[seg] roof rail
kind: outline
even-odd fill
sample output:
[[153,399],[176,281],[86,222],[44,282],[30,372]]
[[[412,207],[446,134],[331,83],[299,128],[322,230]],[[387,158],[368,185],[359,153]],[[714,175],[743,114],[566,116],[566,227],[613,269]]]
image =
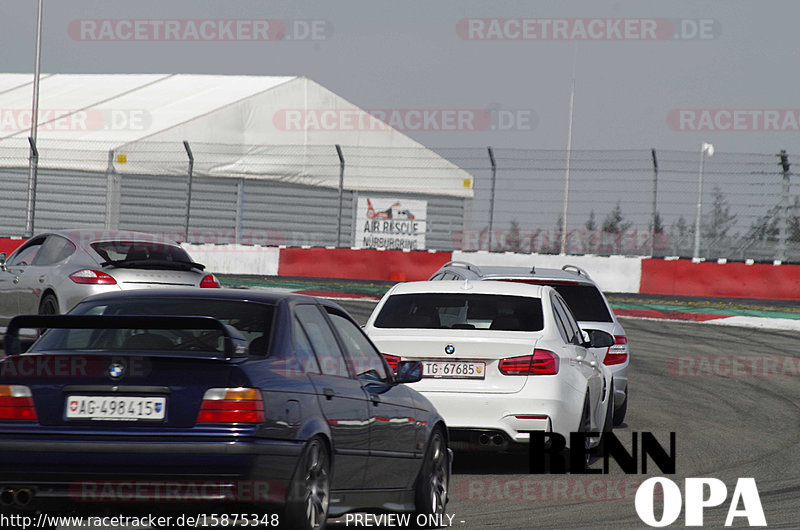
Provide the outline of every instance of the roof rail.
[[579,275],[581,275],[587,278],[587,279],[591,279],[588,273],[583,269],[575,265],[567,264],[562,267],[563,272],[564,271],[568,271],[572,270],[573,271]]
[[482,274],[479,268],[470,262],[454,260],[453,261],[449,261],[441,267],[453,266],[457,266],[462,267],[475,272],[480,275]]

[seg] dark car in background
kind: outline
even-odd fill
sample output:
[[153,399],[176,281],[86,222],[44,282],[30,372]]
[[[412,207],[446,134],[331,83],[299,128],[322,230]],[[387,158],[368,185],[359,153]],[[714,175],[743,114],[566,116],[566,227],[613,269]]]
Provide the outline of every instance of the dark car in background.
[[[79,303],[67,316],[20,316],[11,321],[6,337],[7,356],[0,364],[0,511],[27,512],[94,514],[110,510],[263,514],[272,506],[284,507],[278,520],[283,528],[323,528],[327,518],[353,511],[393,511],[444,514],[451,463],[445,424],[428,400],[403,383],[418,381],[423,371],[419,362],[402,363],[395,376],[360,327],[336,303],[304,295],[220,289],[135,290],[95,295]],[[26,352],[20,354],[17,333],[21,327],[49,328]]]
[[599,329],[614,336],[615,344],[606,349],[600,357],[613,374],[615,386],[613,425],[617,426],[623,424],[628,405],[628,369],[630,361],[630,354],[626,332],[614,313],[602,291],[585,270],[574,265],[565,265],[560,269],[533,267],[528,268],[520,267],[485,266],[479,267],[466,261],[449,261],[431,276],[430,280],[491,280],[551,286],[561,295],[568,305],[582,329]]

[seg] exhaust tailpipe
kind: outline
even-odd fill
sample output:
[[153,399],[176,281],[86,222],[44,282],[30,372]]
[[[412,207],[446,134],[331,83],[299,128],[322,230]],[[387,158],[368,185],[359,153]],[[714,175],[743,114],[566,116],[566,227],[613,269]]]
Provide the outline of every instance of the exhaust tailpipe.
[[13,498],[15,504],[22,507],[28,506],[31,502],[34,496],[32,490],[24,488],[14,491]]
[[502,436],[500,434],[496,434],[492,437],[492,441],[495,445],[499,446],[504,444],[504,440]]
[[480,444],[483,445],[488,445],[490,441],[490,438],[488,434],[481,434],[478,439]]
[[0,494],[0,505],[5,506],[11,506],[14,502],[14,490],[8,488],[4,488]]

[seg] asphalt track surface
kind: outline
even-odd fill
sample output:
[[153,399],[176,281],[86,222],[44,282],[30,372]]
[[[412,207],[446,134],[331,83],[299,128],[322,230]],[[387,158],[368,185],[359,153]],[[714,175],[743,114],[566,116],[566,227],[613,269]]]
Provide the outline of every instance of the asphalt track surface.
[[[623,319],[632,353],[630,384],[631,399],[625,424],[613,431],[629,449],[632,432],[652,432],[668,450],[669,433],[676,433],[676,475],[666,475],[682,488],[685,477],[715,477],[727,485],[728,499],[719,507],[706,509],[704,521],[706,528],[723,528],[733,490],[739,477],[754,477],[769,528],[799,528],[800,468],[800,359],[795,332],[719,326],[687,322]],[[638,484],[650,476],[663,476],[651,461],[646,475],[625,475],[612,460],[608,475],[529,475],[527,456],[456,453],[447,512],[455,529],[602,528],[648,528],[635,513],[634,497]],[[374,307],[375,301],[339,301],[362,324]],[[769,371],[742,367],[766,357],[776,362]],[[329,523],[330,528],[380,528],[375,526],[356,526],[341,519]],[[693,360],[695,367],[678,369],[675,357]],[[731,359],[744,359],[734,371],[728,362],[713,364],[717,359]],[[683,527],[685,523],[683,511],[672,527]],[[733,527],[747,527],[745,518],[736,518]],[[602,470],[603,460],[596,460],[590,467]],[[662,511],[657,501],[655,513],[658,518]],[[705,365],[695,363],[705,358]]]
[[[683,489],[685,477],[715,477],[726,483],[729,498],[719,507],[705,509],[704,527],[723,528],[738,477],[754,477],[769,528],[800,528],[800,385],[798,340],[796,332],[718,326],[689,322],[623,319],[631,349],[630,401],[625,424],[613,431],[630,450],[631,432],[651,432],[668,449],[670,431],[676,433],[676,475],[663,475],[650,461],[647,475],[625,475],[612,460],[607,475],[529,475],[527,456],[456,454],[448,511],[455,529],[598,528],[648,528],[637,515],[634,503],[636,485],[650,476],[667,476]],[[343,301],[339,302],[363,324],[374,303]],[[747,527],[746,518],[736,518],[732,527]],[[761,363],[765,357],[778,362],[764,369]],[[683,512],[672,527],[684,527]],[[602,470],[603,460],[596,460],[590,467]],[[658,518],[662,510],[657,502],[655,514]],[[341,523],[330,527],[354,528]],[[728,364],[731,358],[742,362]]]

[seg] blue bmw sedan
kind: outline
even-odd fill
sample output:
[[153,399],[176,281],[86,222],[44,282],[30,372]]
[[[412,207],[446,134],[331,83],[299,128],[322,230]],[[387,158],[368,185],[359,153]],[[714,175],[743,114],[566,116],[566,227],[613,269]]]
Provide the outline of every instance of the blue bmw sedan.
[[[394,372],[349,315],[333,302],[308,296],[243,290],[175,290],[170,289],[101,294],[87,298],[66,315],[20,316],[10,322],[5,336],[6,356],[0,363],[0,514],[83,514],[160,512],[163,527],[187,526],[187,514],[245,517],[239,523],[322,530],[328,518],[355,511],[393,511],[437,515],[445,511],[451,462],[445,423],[428,400],[404,384],[421,379],[420,362],[401,363]],[[21,352],[18,337],[21,329],[48,329],[26,352]]]

